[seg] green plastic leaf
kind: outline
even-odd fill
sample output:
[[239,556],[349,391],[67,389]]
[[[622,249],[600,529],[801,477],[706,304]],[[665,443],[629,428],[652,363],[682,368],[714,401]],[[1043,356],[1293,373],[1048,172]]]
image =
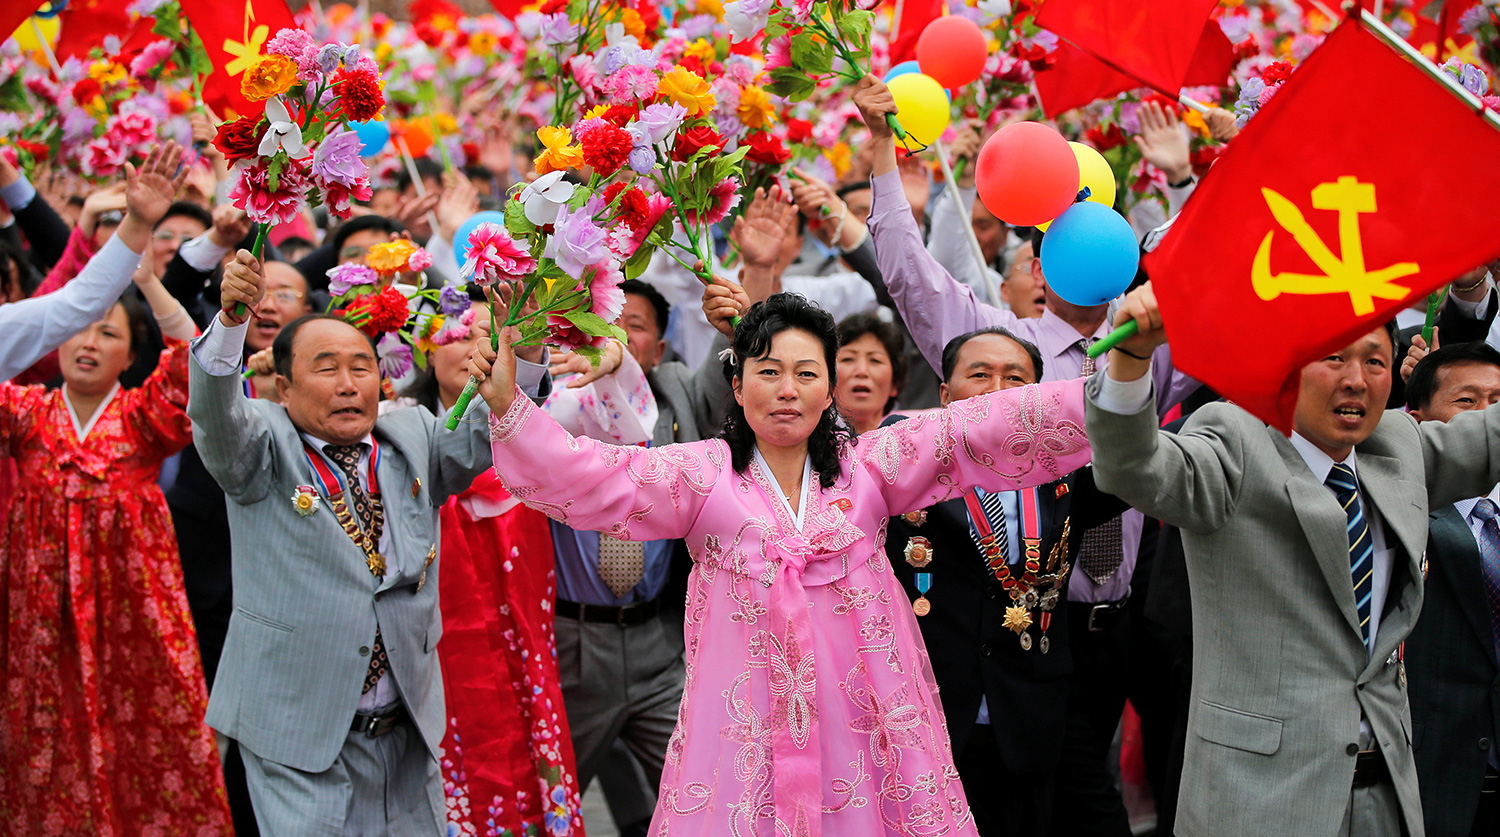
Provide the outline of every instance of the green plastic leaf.
[[846,39],[855,43],[867,43],[872,29],[873,21],[873,12],[856,9],[845,14],[840,22],[840,29]]
[[[514,237],[529,237],[534,234],[536,228],[525,215],[524,205],[521,201],[513,200],[507,200],[504,205],[505,226],[507,231]],[[462,243],[467,247],[467,242]]]
[[182,38],[180,19],[180,10],[177,3],[173,2],[162,5],[153,13],[154,21],[151,32],[179,43]]
[[807,35],[798,35],[791,40],[791,52],[792,68],[809,75],[824,74],[831,72],[834,52],[832,45],[826,42],[818,41]]
[[771,81],[765,88],[770,94],[794,101],[803,101],[816,90],[816,81],[800,70],[792,67],[778,67],[770,72]]
[[656,248],[652,243],[643,243],[639,248],[626,262],[623,268],[623,272],[627,279],[634,279],[640,276],[650,264]]
[[590,311],[578,309],[572,311],[564,312],[563,316],[585,333],[592,336],[614,336],[614,327],[609,323]]

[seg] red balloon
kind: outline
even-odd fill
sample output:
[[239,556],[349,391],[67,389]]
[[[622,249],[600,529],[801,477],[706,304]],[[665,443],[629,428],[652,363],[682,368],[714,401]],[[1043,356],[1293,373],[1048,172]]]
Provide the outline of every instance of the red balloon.
[[978,195],[988,209],[1002,221],[1015,226],[1032,226],[1054,219],[1072,204],[1079,190],[1079,168],[1077,159],[1065,138],[1055,129],[1037,122],[1017,122],[1002,128],[985,143],[979,154],[975,173]]
[[988,47],[983,33],[973,21],[963,17],[950,15],[933,20],[922,32],[916,45],[916,57],[922,72],[938,81],[945,88],[956,89],[975,81],[981,76],[988,56]]

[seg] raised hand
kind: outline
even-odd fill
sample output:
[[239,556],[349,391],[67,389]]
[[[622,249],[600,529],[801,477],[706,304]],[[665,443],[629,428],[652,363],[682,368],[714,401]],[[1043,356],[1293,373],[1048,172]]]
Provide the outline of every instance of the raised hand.
[[[248,319],[250,311],[255,310],[265,294],[265,280],[263,266],[249,251],[241,249],[224,269],[220,292],[222,309],[219,315],[222,324],[231,327],[239,325]],[[247,312],[239,318],[233,313],[237,310]]]
[[965,162],[962,172],[957,175],[958,185],[962,188],[970,188],[974,186],[976,166],[974,164],[982,144],[981,139],[982,123],[977,120],[967,120],[956,127],[958,135],[948,148],[952,158],[950,164],[956,168],[961,160]]
[[1412,336],[1412,343],[1402,364],[1400,371],[1403,382],[1409,381],[1416,365],[1423,358],[1440,347],[1439,329],[1434,327],[1432,344],[1430,348],[1420,332]]
[[600,379],[613,374],[619,370],[623,362],[625,347],[618,339],[608,339],[602,351],[602,356],[597,367],[588,359],[576,353],[568,352],[554,355],[549,365],[549,371],[554,378],[566,375],[574,375],[567,383],[567,388],[574,389],[581,388]]
[[440,235],[451,244],[459,228],[473,215],[479,211],[479,201],[477,191],[469,180],[456,172],[443,172],[444,189],[436,207]]
[[139,169],[127,162],[125,166],[126,174],[126,201],[128,213],[149,228],[154,226],[165,214],[188,176],[187,168],[181,165],[183,156],[181,147],[173,140],[153,148]]
[[781,257],[783,244],[797,208],[788,202],[779,187],[773,187],[769,194],[763,189],[757,189],[755,196],[746,211],[735,223],[729,234],[730,240],[735,243],[748,266],[763,267],[773,267]]
[[734,332],[733,322],[736,317],[741,317],[751,304],[749,296],[743,287],[737,283],[722,277],[717,277],[714,283],[705,287],[702,299],[702,307],[708,322],[720,333],[733,340]]
[[859,83],[852,97],[871,135],[871,141],[876,142],[894,138],[893,132],[887,123],[886,114],[895,114],[898,110],[893,97],[885,83],[873,75],[867,74]]
[[1148,101],[1141,106],[1138,112],[1141,133],[1133,138],[1144,159],[1162,171],[1170,184],[1186,180],[1192,173],[1189,142],[1186,131],[1175,113],[1154,101]]
[[213,212],[213,226],[209,232],[210,240],[221,247],[230,248],[236,247],[248,236],[252,223],[246,213],[230,204],[218,206]]
[[1236,113],[1217,107],[1211,107],[1204,117],[1212,138],[1218,142],[1227,143],[1235,137],[1239,131]]
[[1137,333],[1120,342],[1109,355],[1109,374],[1113,379],[1123,381],[1137,380],[1149,370],[1152,354],[1155,348],[1167,342],[1160,312],[1151,282],[1147,282],[1126,295],[1115,316],[1114,324],[1116,328],[1133,321],[1137,326]]
[[490,339],[483,336],[474,342],[470,357],[469,368],[471,377],[480,381],[479,392],[496,416],[502,415],[509,410],[514,401],[516,389],[516,357],[512,349],[512,343],[520,338],[520,331],[514,327],[507,327],[501,330],[498,350],[492,348]]
[[429,216],[437,206],[441,195],[435,192],[424,195],[415,196],[401,203],[394,214],[394,219],[408,230],[414,238],[424,240],[433,233]]
[[87,237],[92,237],[96,229],[100,216],[106,212],[123,212],[126,208],[125,183],[120,182],[94,192],[85,199],[78,221],[78,230]]

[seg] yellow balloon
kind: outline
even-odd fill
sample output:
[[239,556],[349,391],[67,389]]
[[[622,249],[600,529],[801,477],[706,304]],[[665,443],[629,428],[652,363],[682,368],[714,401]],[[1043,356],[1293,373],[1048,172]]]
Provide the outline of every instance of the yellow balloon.
[[37,28],[33,26],[31,21],[35,20],[39,26],[42,34],[49,46],[55,45],[60,31],[60,22],[57,16],[49,18],[36,17],[23,21],[10,37],[15,38],[21,50],[25,53],[42,50],[42,46],[37,37]]
[[[1097,151],[1091,147],[1080,143],[1070,141],[1069,145],[1074,153],[1079,165],[1080,177],[1079,191],[1088,187],[1091,192],[1089,201],[1112,207],[1116,196],[1116,184],[1112,170],[1107,160]],[[1048,221],[1038,226],[1044,233],[1052,222]]]
[[920,73],[907,73],[891,79],[888,86],[899,110],[897,117],[908,136],[911,147],[933,144],[949,126],[951,119],[951,103],[941,85],[931,77]]

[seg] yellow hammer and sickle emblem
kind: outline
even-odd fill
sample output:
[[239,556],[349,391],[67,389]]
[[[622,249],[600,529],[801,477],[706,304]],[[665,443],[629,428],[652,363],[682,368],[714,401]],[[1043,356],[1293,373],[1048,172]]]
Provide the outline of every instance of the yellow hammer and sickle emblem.
[[1318,184],[1310,193],[1314,209],[1338,211],[1340,256],[1336,257],[1293,202],[1271,189],[1262,187],[1262,193],[1275,220],[1295,241],[1324,274],[1320,275],[1285,272],[1273,274],[1270,268],[1270,252],[1275,230],[1268,232],[1260,244],[1252,266],[1252,285],[1257,297],[1269,301],[1284,293],[1309,295],[1348,294],[1355,314],[1361,316],[1375,312],[1374,299],[1399,300],[1406,298],[1412,290],[1391,281],[1420,272],[1416,262],[1400,262],[1375,271],[1366,270],[1359,221],[1359,214],[1376,212],[1375,185],[1359,182],[1354,176],[1340,176],[1337,181]]
[[244,16],[244,28],[243,41],[238,42],[231,39],[225,39],[222,48],[225,53],[236,57],[224,69],[229,76],[239,75],[251,67],[259,56],[263,45],[268,39],[269,27],[263,24],[251,29],[251,24],[255,19],[253,0],[246,0]]

